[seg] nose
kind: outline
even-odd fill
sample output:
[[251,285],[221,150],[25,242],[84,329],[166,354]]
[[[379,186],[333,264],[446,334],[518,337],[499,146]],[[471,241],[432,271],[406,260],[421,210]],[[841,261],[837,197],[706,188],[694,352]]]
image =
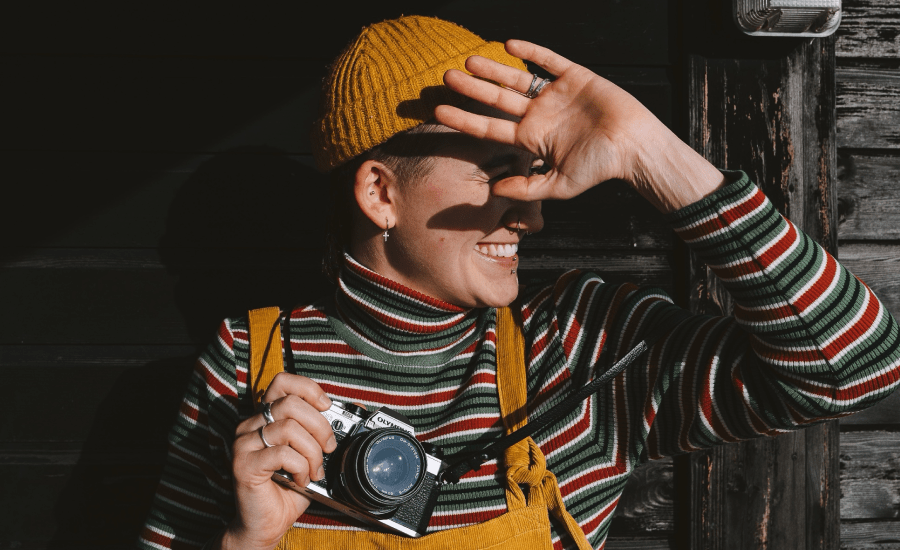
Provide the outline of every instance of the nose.
[[512,208],[508,211],[504,217],[504,225],[511,230],[514,230],[521,233],[537,233],[544,227],[544,221],[541,212],[541,201],[530,201],[528,202],[516,202]]

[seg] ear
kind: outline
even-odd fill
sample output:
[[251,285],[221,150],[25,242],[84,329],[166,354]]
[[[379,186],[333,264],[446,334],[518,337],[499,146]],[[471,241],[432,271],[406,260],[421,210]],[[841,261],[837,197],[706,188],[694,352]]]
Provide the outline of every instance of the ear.
[[397,180],[393,172],[381,162],[368,160],[361,164],[355,175],[354,190],[355,198],[363,214],[368,218],[379,228],[392,227],[396,225],[396,218],[395,205],[392,198],[396,190]]

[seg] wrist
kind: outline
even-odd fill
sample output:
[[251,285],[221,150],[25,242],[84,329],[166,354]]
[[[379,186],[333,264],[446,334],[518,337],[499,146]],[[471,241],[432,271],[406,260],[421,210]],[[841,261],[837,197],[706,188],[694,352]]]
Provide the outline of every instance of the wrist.
[[272,545],[262,545],[249,541],[233,528],[229,527],[224,530],[216,539],[213,539],[209,548],[213,550],[271,550],[278,544]]
[[643,133],[646,138],[635,142],[630,182],[635,189],[659,210],[664,213],[672,212],[698,201],[712,193],[724,185],[727,179],[720,171],[663,125],[657,121],[660,128],[655,131]]

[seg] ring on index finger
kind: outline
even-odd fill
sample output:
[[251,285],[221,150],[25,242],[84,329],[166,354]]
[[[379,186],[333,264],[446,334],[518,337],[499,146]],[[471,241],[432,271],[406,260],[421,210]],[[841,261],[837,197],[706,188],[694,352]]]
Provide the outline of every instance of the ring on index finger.
[[263,404],[262,415],[266,422],[267,425],[276,421],[272,415],[272,402],[267,402]]

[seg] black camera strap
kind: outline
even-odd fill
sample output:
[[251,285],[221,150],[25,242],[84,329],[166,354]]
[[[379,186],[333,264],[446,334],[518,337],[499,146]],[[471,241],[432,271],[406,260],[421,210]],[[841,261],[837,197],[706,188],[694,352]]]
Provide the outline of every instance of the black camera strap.
[[[462,458],[448,457],[444,459],[449,465],[437,475],[439,480],[445,483],[457,483],[463,475],[473,470],[477,470],[487,461],[498,458],[506,449],[526,438],[536,434],[570,413],[591,395],[597,392],[630,365],[662,337],[676,327],[683,318],[679,315],[672,315],[656,325],[637,345],[605,372],[569,397],[517,430],[502,437],[482,450],[474,453],[463,453]],[[591,367],[590,371],[594,371],[599,361]]]

